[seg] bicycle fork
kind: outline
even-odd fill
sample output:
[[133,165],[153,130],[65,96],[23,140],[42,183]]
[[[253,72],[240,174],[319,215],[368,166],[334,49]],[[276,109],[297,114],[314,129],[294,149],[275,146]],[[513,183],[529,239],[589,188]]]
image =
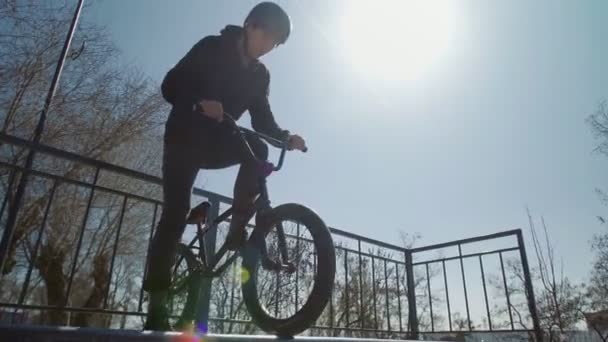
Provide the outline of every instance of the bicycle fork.
[[[212,270],[217,266],[216,261],[220,260],[228,250],[223,245],[212,260],[208,260],[206,253],[204,238],[210,229],[216,229],[220,222],[225,221],[231,214],[233,210],[229,209],[210,223],[207,221],[206,210],[200,212],[198,222],[196,222],[197,230],[196,238],[191,241],[190,247],[197,241],[199,245],[199,250],[198,257],[202,264],[202,271],[212,276],[222,273],[226,268],[240,253],[236,253],[230,257],[228,262],[217,270]],[[279,260],[273,260],[268,253],[267,243],[265,238],[266,232],[262,232],[259,243],[259,247],[261,252],[261,264],[264,269],[274,271],[285,271],[289,273],[295,272],[296,268],[293,262],[289,261],[289,254],[287,246],[287,241],[283,225],[280,221],[275,227],[278,240]],[[258,216],[262,216],[270,210],[269,208],[261,209],[269,205],[268,201],[263,200],[267,196],[260,196],[258,204]],[[256,226],[256,230],[262,228]]]
[[285,271],[288,273],[292,273],[296,271],[296,268],[293,262],[289,261],[289,257],[287,247],[287,243],[285,234],[283,226],[281,223],[278,223],[275,228],[278,239],[278,244],[280,255],[280,261],[276,261],[272,260],[268,254],[268,251],[265,239],[262,239],[261,249],[262,255],[262,267],[268,270],[279,271]]

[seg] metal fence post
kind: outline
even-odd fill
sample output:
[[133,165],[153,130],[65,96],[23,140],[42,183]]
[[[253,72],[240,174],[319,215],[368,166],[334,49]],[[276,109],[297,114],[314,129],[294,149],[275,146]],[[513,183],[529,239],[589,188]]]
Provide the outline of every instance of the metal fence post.
[[517,230],[517,237],[524,276],[525,281],[526,295],[531,316],[533,324],[535,335],[537,342],[543,342],[543,336],[537,311],[533,287],[526,252],[524,243],[523,236],[521,229]]
[[[210,304],[212,285],[212,278],[203,278],[201,284],[201,289],[198,306],[197,323],[197,327],[205,333],[209,331],[209,318]],[[215,252],[217,229],[211,229],[205,234],[204,243],[205,243],[206,255],[209,265],[213,265]],[[210,197],[209,200],[211,205],[208,211],[207,222],[212,222],[219,216],[220,202],[218,198],[214,197]]]
[[416,301],[415,286],[413,268],[412,254],[411,250],[406,250],[405,254],[406,262],[407,291],[408,303],[408,320],[410,328],[410,338],[414,339],[418,339],[419,335],[418,319],[417,316]]

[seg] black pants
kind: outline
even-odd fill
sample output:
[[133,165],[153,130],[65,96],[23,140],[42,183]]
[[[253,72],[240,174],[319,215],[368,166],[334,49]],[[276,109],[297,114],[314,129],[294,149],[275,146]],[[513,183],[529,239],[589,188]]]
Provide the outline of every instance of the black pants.
[[[233,205],[235,212],[248,212],[258,191],[257,166],[250,161],[243,161],[238,137],[227,129],[222,129],[218,129],[210,132],[202,145],[178,139],[167,139],[167,132],[165,136],[162,165],[163,183],[163,198],[164,202],[161,216],[152,241],[148,262],[148,267],[143,286],[146,291],[166,290],[170,285],[172,268],[175,260],[177,246],[185,229],[187,216],[191,207],[190,202],[192,188],[199,169],[220,169],[240,163],[240,167],[234,189],[234,200]],[[248,135],[247,139],[252,149],[258,158],[266,160],[268,156],[268,146],[256,136]]]

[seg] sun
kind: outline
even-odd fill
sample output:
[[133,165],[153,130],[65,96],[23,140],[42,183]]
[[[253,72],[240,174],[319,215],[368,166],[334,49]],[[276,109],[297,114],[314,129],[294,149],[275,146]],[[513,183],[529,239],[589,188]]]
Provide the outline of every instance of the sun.
[[384,0],[372,1],[350,0],[346,2],[346,8],[339,21],[339,35],[345,59],[354,65],[358,71],[370,76],[385,79],[416,79],[446,53],[452,40],[455,28],[455,16],[452,1],[432,0]]

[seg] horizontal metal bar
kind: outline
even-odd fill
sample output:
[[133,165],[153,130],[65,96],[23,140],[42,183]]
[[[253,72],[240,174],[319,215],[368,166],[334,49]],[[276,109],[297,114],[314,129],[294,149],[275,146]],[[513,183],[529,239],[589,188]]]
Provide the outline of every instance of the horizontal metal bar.
[[[147,182],[153,183],[158,185],[162,185],[162,178],[144,173],[134,170],[80,155],[43,144],[36,144],[30,141],[4,133],[0,133],[0,141],[8,142],[13,145],[21,146],[64,159],[77,162],[108,171],[124,175]],[[228,197],[215,193],[198,188],[193,188],[193,194],[211,198],[216,198],[222,202],[228,203],[232,203],[232,199]]]
[[[145,312],[129,311],[102,310],[91,308],[83,308],[41,305],[22,305],[7,303],[0,303],[0,307],[4,307],[27,310],[53,310],[75,312],[82,312],[98,314],[133,315],[131,316],[146,316]],[[316,325],[311,327],[312,329],[333,330],[343,330],[352,331],[388,333],[401,334],[408,334],[407,330],[403,332],[381,329],[339,327],[317,326]],[[476,330],[472,332],[485,333],[501,333],[524,332],[532,332],[531,330],[519,329],[508,330],[506,329],[495,329],[493,330]],[[231,319],[219,318],[212,317],[208,319],[211,321],[225,322],[229,323],[252,324],[252,321]],[[420,333],[431,335],[434,334],[444,334],[455,333],[459,331],[453,330],[455,331],[441,331],[429,332],[421,331]],[[463,330],[463,332],[468,332],[467,330]]]
[[464,333],[519,333],[517,332],[524,333],[534,333],[534,330],[519,329],[509,330],[502,329],[500,330],[495,330],[497,329],[491,330],[492,331],[486,329],[484,330],[479,330],[475,329],[475,330],[468,331],[470,330],[437,331],[433,332],[427,331],[422,331],[419,333],[424,334],[430,336],[437,334],[453,334],[461,332]]
[[[385,260],[388,262],[394,263],[405,266],[405,261],[402,261],[385,257],[378,255],[371,254],[366,252],[359,252],[359,250],[346,247],[342,246],[335,246],[335,249],[338,250],[346,251],[350,253],[360,254],[363,256],[371,258],[376,258],[380,260]],[[314,243],[313,239],[298,237],[292,234],[286,233],[285,236],[294,239],[299,239],[300,241],[304,241],[310,243]],[[255,225],[248,225],[248,227],[255,228]],[[364,238],[362,237],[359,237],[363,242]],[[335,233],[332,231],[334,234],[338,235],[341,233]],[[228,222],[231,219],[227,219]]]
[[338,235],[350,238],[364,242],[391,249],[401,252],[407,251],[407,249],[396,245],[394,245],[377,240],[357,235],[356,234],[341,230],[336,228],[328,227],[332,233]]
[[248,324],[255,324],[253,321],[249,320],[245,320],[233,319],[216,317],[214,318],[213,317],[209,318],[210,321],[214,321],[218,322],[227,323]]
[[445,258],[441,258],[424,261],[413,263],[413,266],[415,266],[441,262],[468,258],[473,257],[477,257],[485,255],[494,254],[498,254],[502,252],[516,251],[520,249],[517,247],[508,248],[482,252],[478,253],[466,254],[461,257],[457,256]]
[[[361,252],[361,255],[365,257],[372,258],[389,262],[390,263],[394,263],[400,265],[405,266],[405,262],[403,261],[392,259],[377,255],[370,254],[365,252]],[[358,254],[360,253],[356,250],[340,246],[335,246],[336,251],[337,250],[341,250],[349,252],[347,253],[353,253]]]
[[[366,252],[361,252],[362,256],[370,258],[375,258],[379,260],[385,260],[390,263],[393,263],[399,265],[406,266],[405,261],[398,260],[385,257],[378,255],[371,254]],[[335,249],[338,250],[347,251],[348,253],[352,253],[359,254],[359,251],[351,248],[340,246],[335,246]],[[310,243],[315,243],[312,239],[300,237],[299,240],[304,241]],[[197,241],[194,240],[193,241],[189,246],[189,248],[196,249],[200,249],[199,247],[192,244]],[[295,239],[299,239],[295,235],[286,233],[286,237]],[[254,229],[256,225],[248,224],[247,227]],[[224,221],[230,222],[229,217]]]
[[[81,308],[66,306],[67,307],[58,306],[36,305],[21,305],[6,303],[0,303],[0,307],[5,307],[28,310],[52,310],[74,312],[82,312],[98,314],[132,315],[133,316],[146,316],[145,312],[129,311],[103,310],[91,308]],[[312,326],[313,329],[324,329],[343,330],[369,332],[380,332],[402,334],[407,334],[407,332],[403,332],[387,330],[364,329],[360,328],[338,327],[316,326]],[[211,321],[231,323],[248,324],[253,324],[252,321],[212,317],[208,319]]]
[[92,308],[83,308],[67,306],[60,306],[38,305],[33,305],[29,304],[25,305],[21,305],[9,303],[0,303],[0,307],[5,307],[26,310],[42,310],[57,311],[78,312],[82,312],[100,314],[132,315],[137,316],[145,316],[146,312],[128,311],[121,311],[104,309],[104,310]]
[[410,334],[406,331],[390,330],[378,329],[378,330],[366,328],[358,328],[340,327],[318,326],[311,326],[310,329],[328,330],[332,330],[355,331],[361,332],[376,333],[387,333],[399,335],[405,335],[403,336]]
[[193,334],[189,333],[176,332],[142,331],[131,329],[122,329],[84,328],[64,326],[50,326],[19,324],[0,324],[0,337],[19,341],[45,341],[49,342],[68,341],[113,341],[117,342],[134,341],[162,342],[169,341],[202,341],[227,342],[247,342],[251,341],[262,342],[268,341],[277,342],[309,341],[324,342],[338,341],[377,342],[392,342],[394,339],[379,339],[374,337],[364,338],[346,338],[340,337],[336,338],[327,336],[319,337],[279,337],[272,335],[246,335],[219,333],[205,333],[202,337],[197,331]]
[[[154,204],[162,204],[162,202],[157,200],[139,195],[129,193],[122,191],[109,188],[77,180],[72,179],[57,175],[51,174],[43,171],[33,170],[29,170],[30,175],[35,175],[41,177],[46,178],[60,182],[75,185],[86,188],[94,188],[101,191],[107,192],[121,196],[124,196],[146,202]],[[14,165],[1,161],[0,162],[0,167],[4,167],[16,169],[22,172],[24,171],[24,167]]]
[[[76,312],[80,312],[96,314],[106,314],[139,316],[145,316],[148,314],[145,312],[131,311],[121,311],[104,309],[86,308],[82,307],[60,306],[38,305],[21,305],[9,303],[0,303],[0,307],[4,307],[25,310],[38,310],[57,311]],[[210,318],[210,320],[231,322],[238,323],[252,323],[251,321],[247,321],[231,320],[219,318]]]
[[[346,251],[350,253],[360,254],[363,256],[371,258],[376,258],[380,260],[385,260],[388,262],[397,264],[401,265],[405,265],[405,262],[398,260],[385,257],[378,255],[371,254],[366,252],[359,252],[358,250],[342,246],[337,246],[337,245],[333,247],[338,250]],[[312,239],[300,237],[299,238],[300,241],[304,241],[310,243],[315,243]],[[286,237],[295,239],[299,239],[294,234],[285,233]],[[254,229],[255,225],[249,223],[246,227]],[[340,232],[334,232],[332,228],[331,234],[340,235]],[[230,218],[228,218],[224,221],[230,222]],[[364,238],[360,237],[363,242]]]
[[464,239],[449,242],[415,248],[411,249],[412,253],[422,252],[425,251],[443,248],[455,246],[477,242],[487,240],[511,236],[515,236],[522,229],[515,229],[513,230],[506,231],[493,234]]

